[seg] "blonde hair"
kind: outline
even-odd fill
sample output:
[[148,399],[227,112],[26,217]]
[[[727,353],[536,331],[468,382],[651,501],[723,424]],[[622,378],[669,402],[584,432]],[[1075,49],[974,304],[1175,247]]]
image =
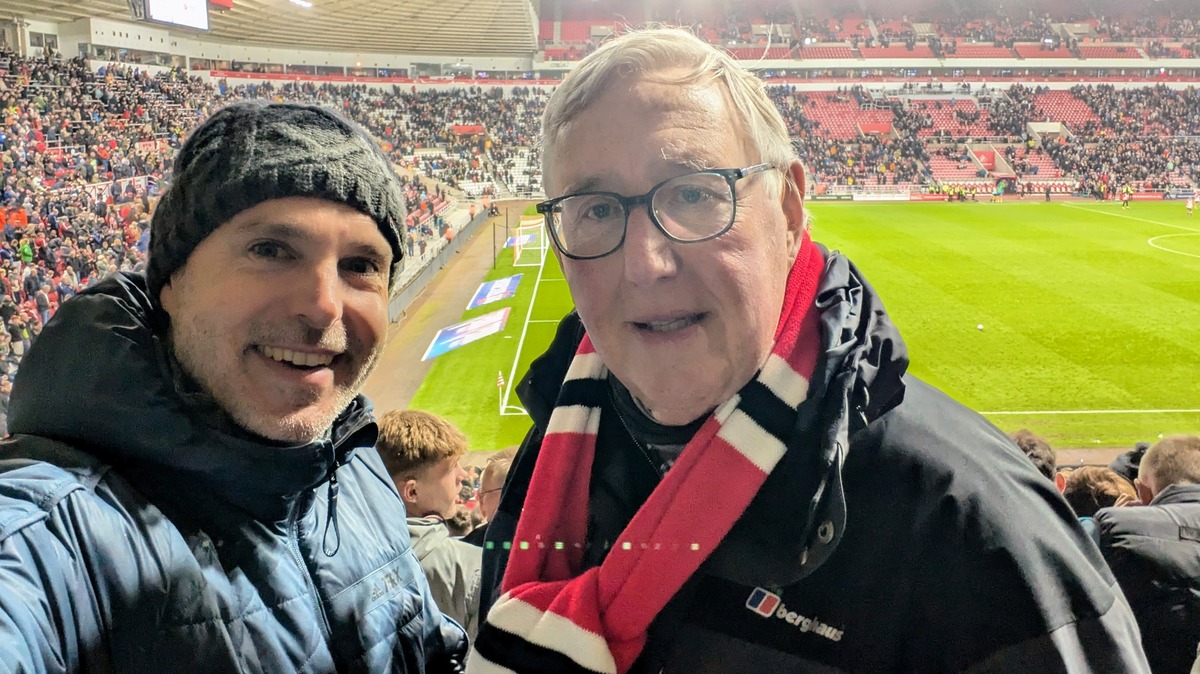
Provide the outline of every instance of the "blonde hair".
[[517,452],[517,447],[510,447],[492,456],[488,461],[484,469],[480,479],[481,486],[484,482],[489,482],[493,479],[498,478],[502,486]]
[[1176,435],[1164,439],[1148,449],[1139,466],[1139,472],[1152,475],[1155,491],[1160,492],[1166,487],[1173,484],[1200,484],[1200,435]]
[[418,410],[388,411],[378,421],[379,432],[376,446],[386,468],[392,477],[400,480],[419,479],[424,470],[447,458],[459,459],[469,449],[465,435],[450,422],[438,415]]
[[[798,157],[792,145],[784,119],[767,93],[764,81],[740,66],[729,54],[706,43],[685,29],[670,27],[647,27],[633,30],[607,42],[583,59],[552,94],[544,111],[542,148],[543,174],[549,175],[549,163],[556,145],[565,139],[572,121],[595,102],[616,78],[632,78],[663,84],[693,85],[714,82],[721,84],[730,97],[734,126],[745,131],[745,139],[759,154],[759,161],[780,169],[789,185],[793,180],[787,170]],[[781,186],[777,179],[772,184],[777,189]]]

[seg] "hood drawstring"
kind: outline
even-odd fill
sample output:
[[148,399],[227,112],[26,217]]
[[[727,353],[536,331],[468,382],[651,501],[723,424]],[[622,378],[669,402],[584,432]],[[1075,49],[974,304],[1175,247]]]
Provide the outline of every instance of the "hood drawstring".
[[[336,473],[338,467],[335,463],[334,470],[330,473],[327,506],[327,515],[322,543],[324,554],[328,557],[335,556],[340,548],[340,531],[338,526],[337,509],[339,486]],[[331,551],[329,540],[330,527],[331,523],[334,539]]]

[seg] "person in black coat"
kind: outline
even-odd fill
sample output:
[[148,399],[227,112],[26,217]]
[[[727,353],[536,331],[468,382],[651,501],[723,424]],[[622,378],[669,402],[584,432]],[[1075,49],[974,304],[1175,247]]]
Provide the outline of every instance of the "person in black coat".
[[1136,444],[1134,449],[1119,455],[1108,467],[1132,482],[1138,477],[1139,466],[1151,444],[1143,441]]
[[1095,515],[1100,548],[1131,606],[1141,629],[1143,645],[1153,673],[1188,672],[1196,658],[1200,634],[1200,435],[1167,437],[1147,450],[1142,460],[1136,486],[1144,507],[1106,508]]

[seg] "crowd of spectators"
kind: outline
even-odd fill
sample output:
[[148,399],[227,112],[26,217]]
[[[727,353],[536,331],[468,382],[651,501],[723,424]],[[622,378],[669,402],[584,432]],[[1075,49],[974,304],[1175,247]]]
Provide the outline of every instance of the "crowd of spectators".
[[935,28],[937,35],[945,42],[952,42],[957,39],[980,43],[994,44],[1010,47],[1017,42],[1041,42],[1047,39],[1057,41],[1061,39],[1051,24],[1062,19],[1053,19],[1047,14],[1038,14],[1030,10],[1026,17],[1020,18],[996,15],[993,8],[987,8],[979,18],[963,18],[937,21]]
[[922,163],[928,159],[924,146],[914,138],[899,139],[888,136],[871,135],[859,140],[841,140],[812,135],[798,138],[794,144],[801,159],[811,172],[811,179],[817,183],[841,185],[919,184],[928,174]]
[[[92,73],[81,59],[27,58],[0,52],[6,74],[0,81],[0,103],[4,116],[0,131],[0,291],[0,375],[9,376],[58,304],[105,273],[142,266],[150,214],[161,182],[168,180],[173,150],[199,120],[230,100],[249,98],[300,101],[337,107],[367,127],[406,174],[405,189],[410,212],[433,216],[411,224],[414,254],[422,252],[426,243],[445,234],[445,221],[434,209],[466,185],[504,184],[525,195],[540,193],[540,162],[536,151],[540,120],[548,93],[541,88],[485,89],[477,86],[423,91],[396,83],[382,88],[314,83],[211,85],[176,69],[154,77],[129,65],[111,65]],[[1046,148],[1058,166],[1084,189],[1129,184],[1158,189],[1200,179],[1200,146],[1185,137],[1200,135],[1200,94],[1194,89],[1179,91],[1162,86],[1134,89],[1081,85],[1071,90],[1101,118]],[[934,124],[927,113],[892,101],[893,131],[840,141],[823,136],[819,123],[807,115],[808,95],[786,87],[771,87],[771,95],[784,114],[801,156],[820,182],[839,184],[919,183],[928,181],[928,149],[918,134]],[[1042,116],[1035,103],[1039,90],[1015,85],[990,105],[990,128],[998,135],[1024,138],[1026,122]],[[880,101],[858,86],[836,92],[836,101],[876,107]],[[974,122],[978,109],[955,111],[961,125]]]
[[1100,119],[1100,126],[1090,127],[1096,135],[1162,135],[1191,136],[1200,135],[1200,91],[1193,87],[1182,90],[1176,90],[1162,85],[1129,89],[1117,89],[1110,84],[1095,85],[1077,85],[1071,89],[1072,94],[1087,103]]
[[1139,625],[1142,643],[1152,672],[1188,672],[1200,667],[1196,646],[1199,633],[1193,598],[1200,589],[1200,546],[1195,539],[1178,533],[1200,525],[1200,435],[1171,435],[1154,444],[1138,443],[1133,450],[1123,453],[1107,465],[1057,466],[1056,454],[1046,440],[1024,429],[1011,437],[1032,463],[1059,491],[1107,563]]
[[1086,143],[1079,139],[1069,140],[1063,136],[1059,142],[1046,144],[1045,148],[1061,169],[1077,181],[1080,192],[1102,197],[1114,193],[1118,187],[1130,184],[1139,189],[1163,190],[1200,181],[1200,145],[1186,138],[1170,137],[1110,137],[1101,137],[1097,143]]
[[[722,16],[706,19],[692,24],[698,35],[716,45],[731,46],[762,44],[765,36],[752,30],[754,25],[775,25],[778,31],[772,42],[790,46],[795,54],[808,43],[849,43],[852,48],[905,44],[911,51],[919,44],[928,44],[937,57],[955,54],[959,42],[986,44],[1012,49],[1016,43],[1038,43],[1043,50],[1077,49],[1080,38],[1091,41],[1138,42],[1151,58],[1190,58],[1200,53],[1200,16],[1182,0],[1179,8],[1164,7],[1170,2],[1156,2],[1144,7],[1122,4],[1119,17],[1101,14],[1097,17],[1070,11],[1047,12],[1044,8],[1013,8],[1010,15],[1002,5],[960,5],[951,17],[946,11],[933,9],[895,16],[873,12],[869,21],[857,7],[831,9],[832,17],[806,12],[797,13],[789,7],[756,7],[752,16],[734,8]],[[578,60],[599,46],[590,40],[585,43],[552,45],[547,60]],[[1059,24],[1081,25],[1089,22],[1093,28],[1085,33],[1060,31]],[[671,23],[688,23],[678,12],[659,14],[654,19]],[[626,19],[613,18],[614,30],[619,31]],[[920,32],[914,24],[922,24]]]
[[1200,17],[1186,17],[1182,16],[1170,17],[1155,13],[1121,17],[1100,16],[1095,29],[1099,35],[1111,41],[1128,41],[1138,39],[1195,39],[1200,32]]
[[[313,103],[336,107],[368,128],[402,169],[409,212],[431,216],[410,221],[410,254],[421,256],[430,241],[446,235],[446,220],[434,210],[461,181],[509,179],[537,187],[536,153],[521,176],[514,176],[516,147],[534,145],[546,93],[524,88],[507,95],[477,87],[442,91],[419,91],[393,86],[384,91],[359,85],[297,84],[209,85],[177,69],[155,76],[129,65],[112,64],[92,73],[83,60],[47,56],[28,58],[1,51],[0,106],[4,114],[0,135],[0,292],[0,421],[2,425],[9,383],[22,357],[61,302],[111,271],[142,269],[148,238],[149,218],[161,184],[170,180],[170,164],[176,147],[196,123],[230,100],[250,98]],[[455,126],[482,126],[486,133],[456,134]],[[436,160],[422,161],[422,150],[437,150]]]
[[988,124],[990,129],[1000,136],[1025,137],[1028,121],[1038,118],[1039,112],[1036,106],[1036,89],[1017,84],[1009,88],[1004,96],[998,96],[993,100]]

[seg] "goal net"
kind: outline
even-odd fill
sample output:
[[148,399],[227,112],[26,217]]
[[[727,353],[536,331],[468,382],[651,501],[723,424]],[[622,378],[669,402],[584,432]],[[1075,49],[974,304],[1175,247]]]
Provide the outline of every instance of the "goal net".
[[544,228],[544,221],[539,217],[535,219],[523,219],[515,232],[513,245],[514,267],[540,267],[544,262],[547,250],[548,238]]

